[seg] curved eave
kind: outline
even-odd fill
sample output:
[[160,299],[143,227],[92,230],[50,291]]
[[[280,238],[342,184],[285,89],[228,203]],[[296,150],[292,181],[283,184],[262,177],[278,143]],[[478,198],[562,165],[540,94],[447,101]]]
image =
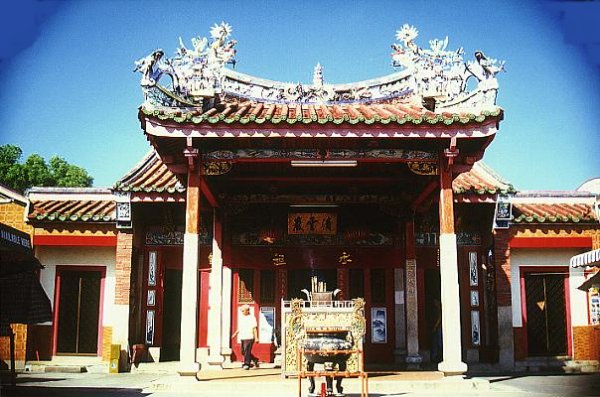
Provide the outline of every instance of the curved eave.
[[185,188],[183,188],[182,191],[174,192],[164,192],[160,193],[154,192],[146,192],[142,193],[138,192],[131,194],[131,203],[157,203],[161,202],[178,203],[182,203],[186,201],[186,197]]
[[486,116],[480,121],[469,123],[416,122],[367,124],[350,123],[328,124],[306,123],[301,122],[297,125],[266,123],[262,124],[236,123],[186,123],[167,118],[162,119],[151,115],[147,115],[142,111],[142,123],[147,134],[159,137],[172,137],[183,138],[192,137],[201,138],[254,137],[258,138],[267,137],[296,138],[300,137],[323,138],[335,137],[396,138],[479,138],[493,136],[497,131],[497,125],[500,120],[501,111],[495,116]]
[[582,218],[571,216],[529,216],[521,215],[514,218],[511,222],[515,224],[549,224],[558,225],[562,224],[567,225],[598,225],[598,221],[596,219],[586,218]]
[[[238,124],[243,125],[260,125],[264,124],[277,125],[293,125],[297,123],[306,124],[316,124],[320,125],[331,124],[340,125],[344,124],[351,125],[363,124],[370,125],[412,125],[416,126],[423,125],[464,125],[474,123],[483,123],[489,119],[502,119],[503,111],[500,107],[489,110],[483,110],[478,113],[465,112],[461,113],[435,113],[424,110],[422,114],[409,114],[399,115],[386,112],[390,116],[384,117],[373,112],[363,113],[351,108],[341,109],[335,109],[335,105],[324,110],[324,106],[296,105],[300,107],[298,112],[291,112],[285,114],[274,112],[263,115],[249,114],[243,112],[250,110],[254,105],[241,106],[242,110],[226,114],[213,112],[213,108],[203,113],[200,109],[163,108],[151,109],[144,106],[140,106],[140,113],[148,117],[163,121],[171,121],[177,124],[199,125],[203,124],[222,125]],[[286,110],[293,106],[282,105]],[[310,113],[305,109],[309,107]],[[290,118],[290,114],[296,116]]]
[[77,216],[62,214],[45,214],[41,215],[28,216],[28,222],[34,225],[38,225],[42,223],[76,223],[97,224],[107,224],[116,223],[116,219],[113,217],[83,216]]

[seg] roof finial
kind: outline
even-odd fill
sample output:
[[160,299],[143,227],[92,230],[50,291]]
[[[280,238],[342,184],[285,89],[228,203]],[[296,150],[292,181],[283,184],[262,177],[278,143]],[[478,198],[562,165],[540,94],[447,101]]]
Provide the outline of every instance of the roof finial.
[[313,85],[319,87],[323,86],[324,82],[323,75],[323,68],[320,64],[319,62],[318,62],[314,69],[313,76]]

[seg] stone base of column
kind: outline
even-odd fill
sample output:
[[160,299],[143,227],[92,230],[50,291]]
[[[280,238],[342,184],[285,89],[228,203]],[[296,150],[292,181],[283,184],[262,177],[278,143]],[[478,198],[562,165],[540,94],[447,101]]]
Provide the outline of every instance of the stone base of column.
[[223,367],[226,367],[231,366],[232,362],[231,361],[232,349],[230,348],[223,348],[221,349],[221,353],[223,360]]
[[220,354],[217,354],[213,355],[209,355],[206,361],[206,364],[202,366],[204,368],[202,369],[213,370],[222,370],[223,368],[223,356]]
[[397,363],[402,363],[406,362],[405,357],[406,359],[406,353],[407,355],[406,349],[394,349],[394,362]]
[[405,361],[407,365],[407,369],[421,369],[421,364],[423,360],[423,357],[419,355],[409,355],[411,356],[406,356]]
[[443,361],[438,364],[438,370],[444,373],[445,376],[449,376],[460,375],[466,373],[468,369],[467,364],[460,361],[455,362]]
[[188,363],[180,362],[180,363],[179,367],[177,371],[180,376],[196,376],[198,372],[200,369],[200,364],[195,362],[193,363]]
[[274,361],[275,367],[283,368],[282,367],[282,352],[281,347],[279,347],[275,350],[274,355]]

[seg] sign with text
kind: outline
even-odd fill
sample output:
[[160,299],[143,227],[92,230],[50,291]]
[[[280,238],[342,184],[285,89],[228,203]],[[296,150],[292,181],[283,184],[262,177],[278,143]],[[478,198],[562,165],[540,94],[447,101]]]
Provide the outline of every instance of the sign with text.
[[336,235],[337,231],[337,214],[333,213],[318,213],[303,212],[299,213],[288,213],[288,234],[292,235],[303,234]]

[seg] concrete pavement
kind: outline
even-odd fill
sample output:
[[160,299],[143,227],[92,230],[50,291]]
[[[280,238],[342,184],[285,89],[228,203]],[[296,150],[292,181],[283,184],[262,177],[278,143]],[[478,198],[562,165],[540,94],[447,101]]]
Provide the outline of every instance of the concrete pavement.
[[[191,396],[214,397],[242,395],[246,397],[256,396],[265,397],[298,397],[298,379],[283,379],[275,369],[257,369],[252,371],[228,370],[201,374],[201,380],[169,374],[130,373],[112,374],[86,373],[29,373],[19,374],[16,388],[3,387],[0,391],[0,396],[95,397],[105,396],[140,397],[144,396],[157,397]],[[517,374],[493,376],[457,377],[444,378],[435,372],[402,372],[391,374],[372,374],[368,381],[370,397],[419,396],[474,396],[497,397],[519,396],[534,397],[565,396],[600,396],[600,374],[570,375]],[[360,393],[360,384],[357,379],[344,379],[344,391],[348,397],[358,397]],[[301,396],[306,397],[308,382],[305,378],[302,382]]]

